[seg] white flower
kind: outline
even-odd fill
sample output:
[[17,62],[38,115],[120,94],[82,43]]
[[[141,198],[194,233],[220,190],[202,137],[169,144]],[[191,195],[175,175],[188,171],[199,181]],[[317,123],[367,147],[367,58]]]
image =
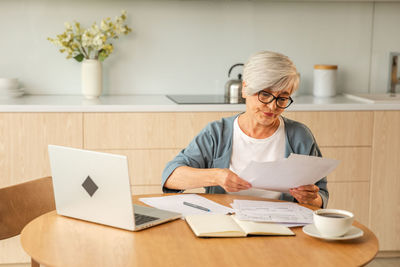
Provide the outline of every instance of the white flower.
[[92,44],[95,48],[96,50],[100,50],[103,46],[105,42],[106,39],[104,35],[100,33],[101,34],[97,34],[93,39]]
[[109,30],[110,29],[110,25],[111,24],[107,23],[107,21],[103,19],[101,22],[101,27],[100,25],[101,30],[105,32]]
[[91,46],[92,40],[92,38],[88,30],[85,30],[83,34],[82,35],[82,46],[86,48],[90,46]]
[[64,24],[67,31],[73,30],[72,29],[72,27],[70,23],[69,22],[65,22]]
[[94,36],[100,33],[100,30],[98,26],[96,25],[98,24],[94,24],[88,29],[91,35]]

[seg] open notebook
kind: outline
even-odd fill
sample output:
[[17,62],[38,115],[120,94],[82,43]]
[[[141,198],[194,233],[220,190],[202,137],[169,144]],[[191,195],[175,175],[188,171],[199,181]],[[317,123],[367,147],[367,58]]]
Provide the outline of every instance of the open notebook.
[[282,225],[274,223],[243,221],[236,219],[234,215],[210,214],[203,214],[199,215],[191,215],[184,217],[196,236],[201,237],[244,237],[248,235],[295,235],[290,229]]

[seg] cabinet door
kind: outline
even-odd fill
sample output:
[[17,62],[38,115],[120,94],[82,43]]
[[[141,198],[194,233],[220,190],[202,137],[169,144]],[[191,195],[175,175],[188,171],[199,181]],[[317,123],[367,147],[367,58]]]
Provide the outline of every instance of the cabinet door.
[[355,112],[349,111],[314,111],[312,112],[288,112],[283,114],[283,115],[295,120],[303,123],[309,127],[314,135],[320,147],[327,146],[371,146],[372,142],[373,112],[369,111],[359,111]]
[[[237,114],[237,112],[186,112],[164,113],[84,113],[84,147],[87,149],[92,149],[104,152],[126,155],[128,158],[129,170],[133,194],[141,194],[162,193],[161,188],[161,175],[166,163],[174,158],[181,149],[185,148],[188,144],[209,122]],[[204,192],[203,188],[189,190],[185,192]]]
[[123,155],[127,156],[128,160],[129,175],[131,180],[131,185],[139,187],[150,186],[157,186],[160,190],[155,192],[155,188],[148,192],[162,193],[160,185],[161,183],[161,175],[164,168],[167,162],[171,160],[179,153],[180,149],[136,149],[134,150],[97,150],[97,151],[116,154]]
[[400,191],[400,158],[399,154],[400,148],[400,111],[375,111],[374,138],[372,150],[373,158],[371,181],[371,209],[370,218],[371,222],[370,227],[377,236],[379,240],[380,250],[400,250],[400,241],[399,237],[400,229]]
[[220,119],[235,114],[234,112],[188,112],[163,113],[84,113],[84,146],[88,149],[180,149],[186,147],[193,137],[197,135],[209,122]]
[[[0,187],[3,187],[42,177],[51,175],[48,156],[47,144],[52,144],[70,146],[80,148],[82,147],[82,113],[0,113]],[[20,244],[19,236],[0,241],[0,264],[9,263],[14,263],[29,262],[30,258],[23,250]]]
[[335,159],[339,160],[340,162],[338,166],[328,177],[328,182],[366,182],[370,181],[371,157],[371,147],[321,147],[321,152],[323,155],[323,157]]
[[349,210],[355,214],[357,220],[366,225],[369,225],[369,204],[371,157],[372,133],[374,119],[372,111],[311,111],[309,112],[290,112],[286,113],[287,117],[303,123],[308,126],[314,135],[324,157],[332,158],[340,160],[338,168],[328,176],[328,188],[330,195],[328,207]]
[[370,192],[369,182],[331,182],[327,184],[330,195],[328,203],[328,208],[349,210],[355,215],[355,219],[365,225],[368,225],[369,221],[369,190]]
[[4,187],[10,185],[20,183],[25,181],[51,175],[48,156],[48,144],[63,145],[82,148],[82,113],[0,113],[0,187]]

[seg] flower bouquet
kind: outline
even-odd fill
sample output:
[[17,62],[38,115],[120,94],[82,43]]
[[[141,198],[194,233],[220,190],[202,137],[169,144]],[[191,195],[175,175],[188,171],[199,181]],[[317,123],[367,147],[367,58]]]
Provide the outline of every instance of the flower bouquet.
[[103,19],[98,27],[95,21],[91,27],[86,29],[81,28],[80,23],[74,21],[74,28],[70,23],[66,22],[65,24],[66,30],[55,38],[47,38],[50,42],[60,47],[60,53],[67,53],[67,59],[73,58],[79,62],[82,62],[82,91],[84,96],[89,99],[94,99],[101,95],[102,89],[102,71],[101,62],[105,60],[113,51],[113,44],[109,41],[117,39],[123,34],[125,35],[132,31],[125,23],[126,18],[126,12],[123,10],[121,15],[116,17],[114,22],[109,18]]
[[126,11],[123,10],[121,15],[116,17],[114,22],[109,18],[103,19],[98,27],[95,21],[90,28],[85,29],[81,28],[80,22],[74,22],[74,27],[68,22],[65,23],[65,31],[57,36],[56,38],[47,38],[50,42],[60,47],[60,53],[67,53],[67,59],[73,58],[80,62],[84,59],[94,59],[104,61],[113,51],[113,44],[109,42],[114,39],[118,39],[121,34],[127,35],[132,30],[125,24],[124,24],[127,17]]

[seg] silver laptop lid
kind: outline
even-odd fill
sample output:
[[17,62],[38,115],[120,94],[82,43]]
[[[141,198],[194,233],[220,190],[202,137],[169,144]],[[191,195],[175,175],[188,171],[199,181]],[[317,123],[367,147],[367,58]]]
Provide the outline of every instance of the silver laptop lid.
[[128,168],[127,157],[125,156],[79,149],[53,145],[48,145],[49,154],[57,213],[63,215],[89,221],[112,226],[129,230],[134,230],[135,226]]

